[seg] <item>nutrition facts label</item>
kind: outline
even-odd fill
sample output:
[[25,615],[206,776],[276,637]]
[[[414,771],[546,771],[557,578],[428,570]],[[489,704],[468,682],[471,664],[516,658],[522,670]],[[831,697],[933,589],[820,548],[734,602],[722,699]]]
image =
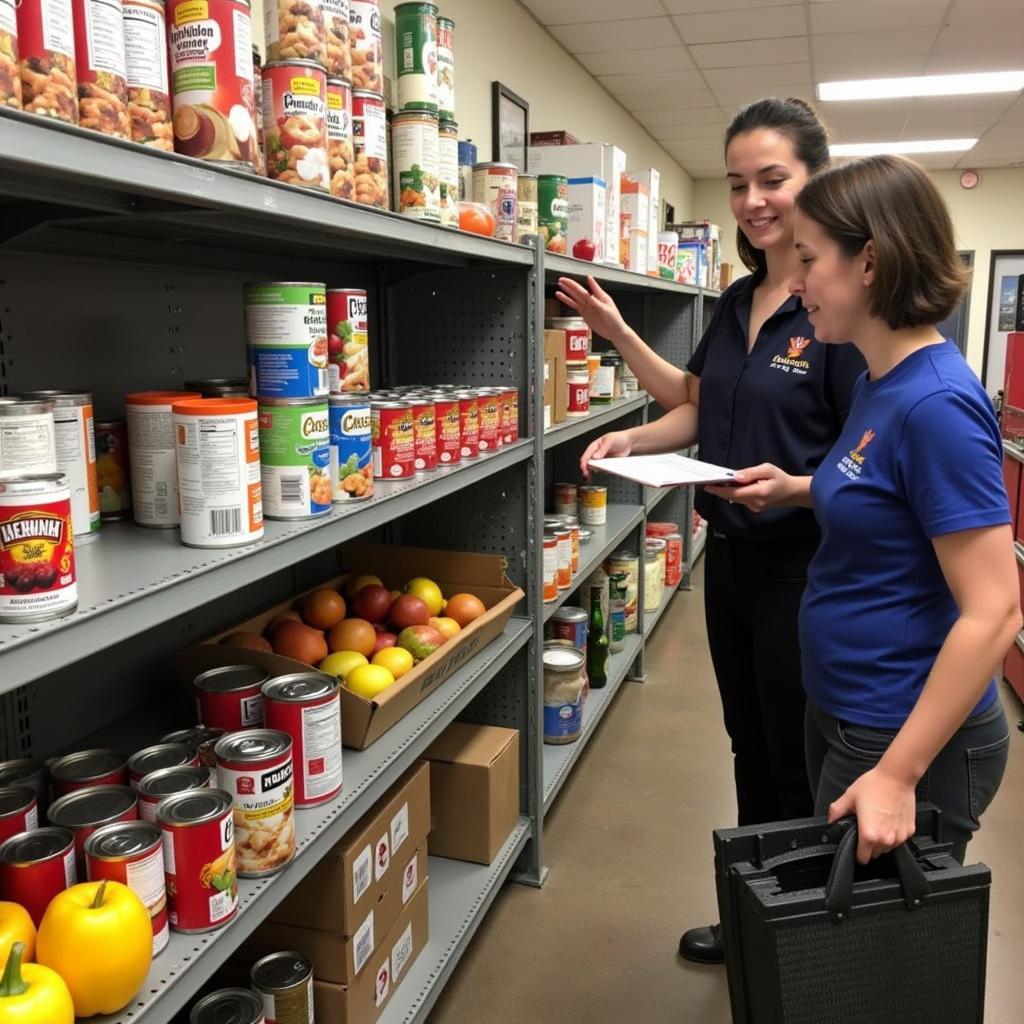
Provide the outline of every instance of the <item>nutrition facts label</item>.
[[0,473],[51,473],[57,471],[55,428],[52,414],[0,418]]
[[128,85],[133,88],[146,88],[165,94],[169,92],[166,52],[164,41],[166,36],[165,19],[160,11],[152,7],[133,4],[125,9],[124,24],[124,40]]
[[106,71],[123,79],[125,75],[125,64],[122,8],[120,0],[86,0],[84,8],[86,15],[89,71]]
[[334,699],[330,703],[302,709],[303,782],[307,801],[335,791],[342,783],[341,729],[338,703]]
[[59,53],[74,59],[75,53],[72,9],[70,0],[40,0],[40,14],[44,47],[48,50]]
[[13,0],[0,0],[0,32],[15,34],[17,33],[16,18],[16,10]]

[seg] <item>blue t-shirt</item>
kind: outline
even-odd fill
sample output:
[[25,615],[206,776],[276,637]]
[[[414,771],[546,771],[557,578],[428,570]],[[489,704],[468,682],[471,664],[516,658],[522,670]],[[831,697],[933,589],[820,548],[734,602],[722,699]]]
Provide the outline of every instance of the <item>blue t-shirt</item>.
[[[852,407],[839,439],[812,477],[811,495],[822,534],[821,545],[810,566],[800,619],[803,678],[809,699],[822,710],[841,720],[876,728],[900,728],[912,710],[958,612],[930,540],[936,536],[1011,522],[1003,479],[1001,439],[990,400],[954,344],[947,342],[919,349],[878,380],[859,379]],[[997,698],[993,679],[972,715],[985,710]]]

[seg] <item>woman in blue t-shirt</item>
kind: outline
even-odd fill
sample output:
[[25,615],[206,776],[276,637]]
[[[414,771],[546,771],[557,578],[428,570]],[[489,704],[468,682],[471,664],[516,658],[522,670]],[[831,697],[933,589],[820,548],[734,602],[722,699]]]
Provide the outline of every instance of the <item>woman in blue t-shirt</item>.
[[914,832],[916,800],[930,800],[943,811],[944,831],[959,859],[1003,777],[1010,734],[993,676],[1022,625],[1017,574],[1002,467],[1001,439],[989,398],[957,349],[935,329],[955,308],[967,286],[947,208],[927,174],[910,160],[886,155],[833,168],[811,179],[797,198],[794,235],[801,265],[790,286],[805,307],[818,341],[840,344],[850,338],[868,363],[840,437],[812,476],[793,476],[769,464],[738,473],[739,487],[713,491],[758,511],[780,505],[812,506],[821,527],[822,543],[811,564],[799,619],[804,683],[808,695],[806,750],[817,812],[833,819],[855,813],[859,827],[858,859],[863,863],[908,839]]

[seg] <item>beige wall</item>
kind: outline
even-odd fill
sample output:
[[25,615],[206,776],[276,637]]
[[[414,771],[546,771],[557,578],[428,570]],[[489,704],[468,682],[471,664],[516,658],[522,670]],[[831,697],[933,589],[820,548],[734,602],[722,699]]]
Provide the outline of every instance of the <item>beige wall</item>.
[[[953,217],[959,249],[974,251],[975,278],[971,291],[968,324],[967,360],[979,376],[982,368],[991,250],[996,249],[1024,249],[1024,169],[994,169],[980,170],[981,183],[970,192],[959,185],[960,171],[932,171],[932,175],[949,205]],[[723,180],[700,179],[694,182],[692,211],[695,217],[705,217],[721,225],[724,230],[723,259],[733,263],[736,275],[743,271],[735,251],[735,227],[729,207],[727,185]]]

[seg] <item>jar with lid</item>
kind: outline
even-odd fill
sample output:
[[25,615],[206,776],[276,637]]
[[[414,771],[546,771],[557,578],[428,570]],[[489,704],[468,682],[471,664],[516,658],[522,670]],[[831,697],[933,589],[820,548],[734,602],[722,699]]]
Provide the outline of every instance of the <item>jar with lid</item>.
[[622,357],[616,351],[601,354],[601,374],[610,373],[612,386],[612,400],[617,400],[622,397],[621,375],[624,364]]
[[621,369],[620,380],[621,393],[624,398],[639,392],[639,384],[635,375],[626,362],[623,362]]
[[668,541],[663,537],[652,537],[648,536],[645,540],[645,550],[649,551],[652,550],[656,552],[659,558],[659,564],[661,568],[661,576],[664,584],[668,584],[668,576],[667,555]]
[[659,551],[651,547],[645,546],[644,591],[644,612],[648,614],[656,612],[660,606],[664,590],[662,556]]
[[559,644],[550,647],[546,644],[543,653],[544,685],[544,743],[562,745],[576,741],[581,734],[585,696],[585,653],[571,647]]
[[609,405],[615,396],[615,365],[610,355],[603,353],[598,357],[598,363],[590,383],[590,402],[594,405]]

